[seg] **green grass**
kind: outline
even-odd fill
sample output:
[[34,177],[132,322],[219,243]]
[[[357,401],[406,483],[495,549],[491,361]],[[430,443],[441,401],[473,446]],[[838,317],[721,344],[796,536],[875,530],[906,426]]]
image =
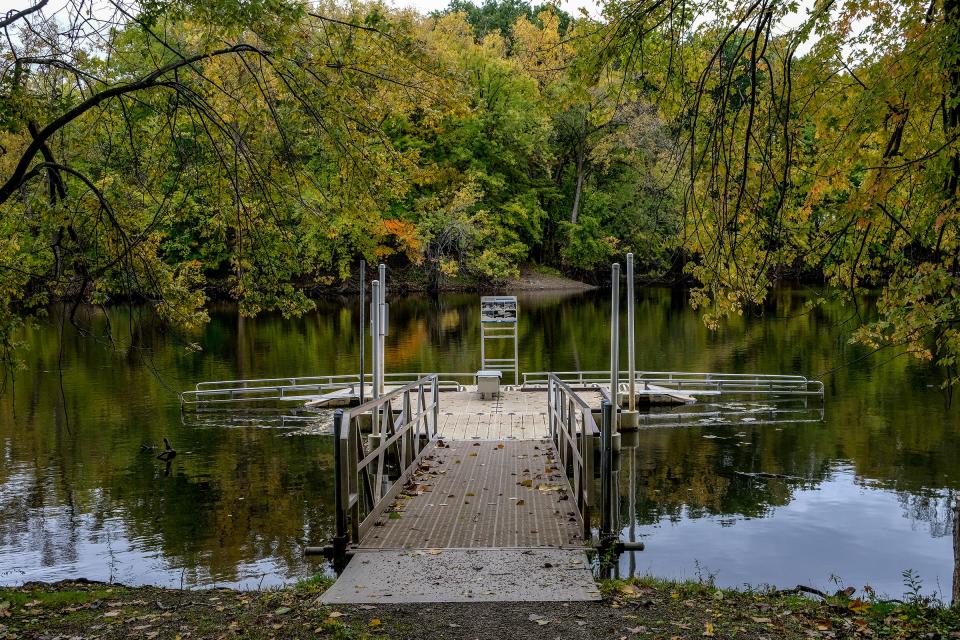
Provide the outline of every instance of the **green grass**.
[[318,595],[328,589],[333,583],[335,579],[319,574],[298,581],[295,586],[296,591],[310,593],[316,592]]
[[97,600],[123,597],[128,591],[124,588],[109,588],[90,590],[65,590],[61,591],[37,590],[17,590],[5,588],[0,588],[0,603],[9,601],[11,610],[15,611],[29,607],[24,606],[31,602],[32,606],[55,607],[69,607],[88,603]]

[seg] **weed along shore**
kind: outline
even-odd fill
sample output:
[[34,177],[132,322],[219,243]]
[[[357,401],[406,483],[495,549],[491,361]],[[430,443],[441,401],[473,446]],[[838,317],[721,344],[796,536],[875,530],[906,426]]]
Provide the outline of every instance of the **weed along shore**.
[[323,605],[319,598],[332,582],[319,577],[289,587],[264,591],[241,591],[226,589],[178,590],[153,587],[131,587],[90,582],[30,583],[18,588],[0,588],[0,638],[5,640],[65,638],[107,639],[118,638],[174,639],[223,638],[505,638],[662,639],[727,638],[805,640],[812,638],[873,638],[943,640],[960,637],[960,610],[917,595],[887,601],[870,590],[861,593],[848,589],[832,594],[811,593],[801,588],[778,591],[718,589],[708,584],[671,582],[649,579],[601,581],[602,600],[591,602],[549,603],[448,603]]

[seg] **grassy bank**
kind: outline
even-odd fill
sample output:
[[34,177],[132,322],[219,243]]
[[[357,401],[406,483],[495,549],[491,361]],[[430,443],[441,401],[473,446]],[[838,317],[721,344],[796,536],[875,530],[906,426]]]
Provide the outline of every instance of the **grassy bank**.
[[494,603],[322,606],[316,600],[330,582],[318,578],[284,589],[261,592],[242,592],[231,590],[175,590],[152,587],[133,588],[97,583],[28,584],[17,589],[0,589],[0,638],[237,638],[544,638],[632,638],[674,640],[709,637],[771,639],[848,638],[947,639],[960,637],[960,610],[947,608],[914,594],[901,601],[882,600],[868,592],[858,595],[848,591],[823,597],[799,591],[780,592],[718,589],[698,583],[676,583],[648,579],[603,582],[601,603]]

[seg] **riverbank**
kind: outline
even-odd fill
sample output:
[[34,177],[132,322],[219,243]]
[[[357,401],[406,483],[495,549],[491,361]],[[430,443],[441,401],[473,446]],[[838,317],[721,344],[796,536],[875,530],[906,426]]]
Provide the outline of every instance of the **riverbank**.
[[823,597],[795,590],[781,592],[717,589],[700,583],[677,583],[648,579],[603,582],[601,603],[464,603],[448,604],[321,606],[316,600],[331,582],[320,577],[283,589],[259,592],[222,589],[176,590],[153,587],[128,587],[90,582],[32,583],[16,589],[0,589],[0,639],[83,638],[265,638],[525,638],[548,640],[556,638],[698,639],[703,637],[808,640],[812,638],[873,638],[946,640],[960,637],[960,608],[948,609],[917,596],[904,601],[883,601],[868,592],[859,596],[850,590]]
[[[468,277],[443,277],[435,286],[437,292],[472,292],[488,294],[540,291],[561,291],[568,292],[585,291],[597,288],[596,285],[569,278],[557,270],[544,266],[531,264],[520,267],[518,277],[498,281],[484,280]],[[388,273],[388,287],[393,291],[416,292],[427,292],[431,290],[431,282],[428,274],[418,267],[408,266],[395,269],[390,269]],[[345,294],[358,292],[359,288],[359,280],[355,273],[351,278],[336,285],[336,292]],[[320,296],[330,293],[329,289],[320,288],[311,291],[311,295]],[[374,269],[368,267],[367,280],[377,277]]]

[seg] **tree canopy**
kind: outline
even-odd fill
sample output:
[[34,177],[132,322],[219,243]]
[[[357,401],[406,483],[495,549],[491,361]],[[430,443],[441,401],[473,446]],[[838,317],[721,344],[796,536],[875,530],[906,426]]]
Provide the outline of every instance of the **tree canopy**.
[[311,308],[311,292],[343,280],[359,257],[409,267],[434,288],[455,277],[496,284],[530,261],[592,278],[616,256],[632,250],[649,277],[689,277],[697,287],[693,300],[710,326],[761,303],[778,280],[788,276],[824,286],[824,295],[855,300],[864,289],[881,290],[878,319],[856,318],[856,340],[938,361],[954,382],[960,346],[958,191],[960,180],[960,4],[956,0],[896,1],[820,0],[807,7],[774,0],[696,1],[605,0],[598,15],[570,15],[549,4],[534,7],[518,0],[455,1],[430,17],[376,3],[285,0],[111,0],[106,4],[82,1],[57,9],[39,0],[0,19],[5,36],[0,67],[0,359],[13,363],[18,325],[58,300],[76,308],[126,298],[149,302],[170,325],[189,329],[206,322],[205,305],[213,295],[236,299],[247,315],[274,309],[293,316]]

